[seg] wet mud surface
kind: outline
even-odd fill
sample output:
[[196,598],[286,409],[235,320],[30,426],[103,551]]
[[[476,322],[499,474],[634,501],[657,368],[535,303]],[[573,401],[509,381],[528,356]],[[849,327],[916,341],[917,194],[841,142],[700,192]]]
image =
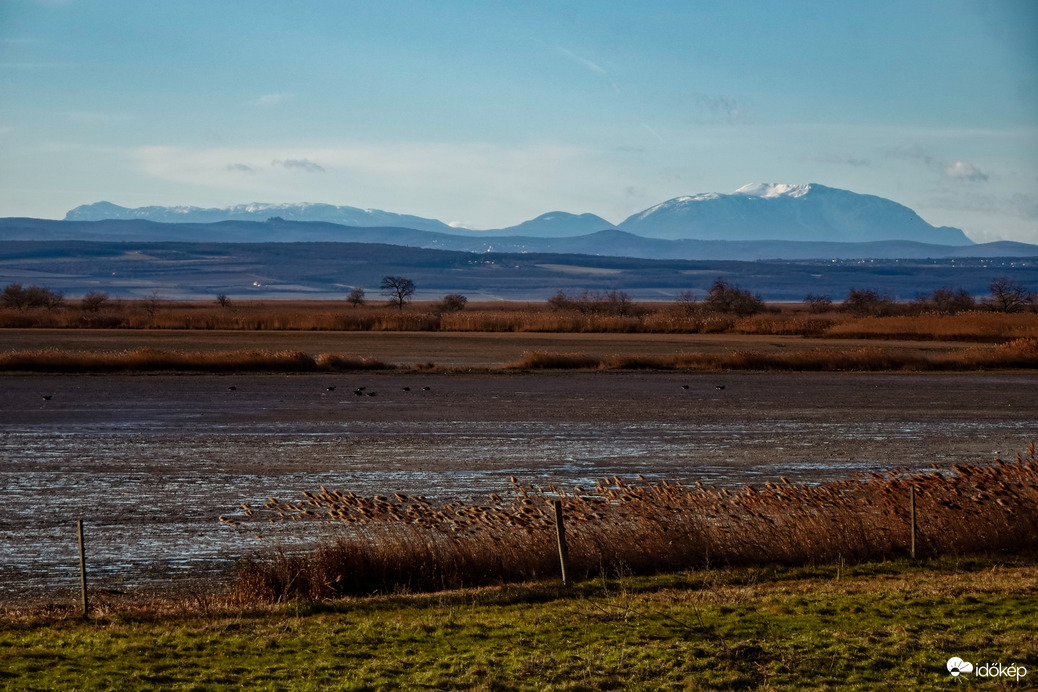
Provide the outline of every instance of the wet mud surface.
[[532,483],[583,484],[611,475],[735,486],[787,477],[792,482],[819,483],[897,467],[919,469],[1012,456],[1038,437],[1038,380],[1027,374],[691,374],[669,373],[391,374],[276,376],[6,376],[0,379],[0,604],[59,600],[73,598],[79,583],[75,520],[85,520],[91,585],[113,598],[168,593],[187,594],[228,579],[240,557],[278,546],[291,548],[314,538],[314,525],[273,525],[260,535],[221,523],[218,517],[239,515],[241,502],[261,505],[269,495],[293,500],[320,486],[368,494],[419,493],[438,498],[480,496],[507,489],[510,475]]

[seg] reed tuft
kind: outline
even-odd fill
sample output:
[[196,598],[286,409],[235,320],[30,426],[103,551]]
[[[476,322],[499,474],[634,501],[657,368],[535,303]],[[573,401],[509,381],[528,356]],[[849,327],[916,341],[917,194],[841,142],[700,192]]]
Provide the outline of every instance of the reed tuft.
[[735,490],[661,480],[629,482],[619,477],[599,480],[593,488],[559,489],[525,485],[514,479],[509,491],[491,495],[486,502],[454,501],[436,504],[420,496],[401,495],[366,497],[322,487],[297,503],[270,498],[265,506],[232,516],[232,530],[252,531],[251,522],[303,521],[339,525],[342,533],[307,553],[276,552],[243,563],[233,590],[241,602],[302,598],[317,599],[378,592],[439,590],[555,577],[558,573],[553,502],[561,499],[565,514],[570,573],[578,578],[620,573],[654,573],[712,566],[783,565],[872,561],[906,556],[910,545],[910,493],[914,487],[917,510],[917,555],[921,557],[1027,553],[1038,550],[1038,461],[1034,445],[1011,461],[1002,460],[911,474],[899,470],[820,485],[798,485],[785,481]]

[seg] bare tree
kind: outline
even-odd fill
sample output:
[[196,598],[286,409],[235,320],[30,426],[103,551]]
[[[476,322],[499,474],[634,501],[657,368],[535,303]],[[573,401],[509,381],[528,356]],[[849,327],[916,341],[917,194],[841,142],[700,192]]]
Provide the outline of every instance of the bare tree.
[[459,294],[448,294],[443,297],[440,302],[438,307],[440,312],[447,313],[460,311],[464,309],[468,301],[466,296]]
[[92,291],[83,296],[80,303],[81,309],[87,312],[99,312],[102,307],[108,300],[108,294],[102,291]]
[[351,303],[354,308],[365,303],[365,290],[361,287],[357,286],[352,289],[347,298],[347,302]]
[[686,317],[690,317],[696,314],[698,310],[697,300],[692,290],[684,290],[676,298],[676,304]]
[[31,286],[25,290],[29,307],[43,307],[48,309],[53,309],[60,306],[64,298],[62,294],[43,287]]
[[219,294],[216,298],[216,303],[220,306],[226,308],[231,308],[231,300],[227,295],[223,294]]
[[11,307],[19,309],[36,308],[41,307],[49,309],[58,308],[62,303],[65,297],[60,292],[56,292],[46,288],[33,285],[24,289],[20,283],[13,283],[6,286],[0,294],[0,307]]
[[861,289],[851,289],[843,304],[843,309],[854,315],[860,317],[890,315],[894,313],[896,306],[892,299],[873,290]]
[[941,314],[954,314],[976,309],[976,301],[970,293],[963,288],[943,287],[933,291],[930,296],[919,296],[915,302],[916,309]]
[[748,316],[764,311],[764,302],[759,296],[719,278],[713,284],[704,301],[704,305],[709,309],[716,312],[729,313],[741,316]]
[[808,307],[810,313],[817,314],[828,312],[832,310],[833,302],[828,295],[821,295],[809,294],[802,300]]
[[411,300],[416,292],[416,288],[414,282],[410,279],[404,277],[388,275],[383,277],[380,286],[383,294],[389,301],[390,305],[396,305],[401,311],[405,304]]
[[28,306],[28,298],[26,292],[21,283],[12,283],[5,286],[0,296],[0,307],[24,309]]
[[144,310],[150,317],[154,317],[161,307],[163,300],[160,295],[158,289],[154,289],[142,302],[142,306]]
[[1006,277],[999,277],[992,281],[990,285],[991,296],[987,303],[994,311],[1009,313],[1022,312],[1035,301],[1035,295],[1029,291],[1021,284]]

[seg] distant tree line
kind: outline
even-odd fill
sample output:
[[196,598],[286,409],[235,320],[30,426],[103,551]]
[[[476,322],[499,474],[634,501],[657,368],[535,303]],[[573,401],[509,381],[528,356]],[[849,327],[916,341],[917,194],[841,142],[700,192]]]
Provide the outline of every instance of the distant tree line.
[[[1016,313],[1038,309],[1038,296],[1022,284],[1007,277],[998,277],[990,283],[988,296],[979,301],[963,288],[941,287],[928,294],[917,296],[913,301],[899,303],[889,296],[870,289],[851,288],[843,302],[837,305],[830,296],[809,294],[803,300],[809,311],[816,314],[839,311],[862,317],[914,314],[954,314],[982,309],[1005,313]],[[691,290],[678,294],[675,302],[689,315],[707,312],[743,317],[763,312],[768,309],[762,297],[718,277],[700,302]],[[640,306],[624,291],[593,292],[588,290],[571,297],[561,290],[546,301],[552,311],[574,311],[585,315],[638,316],[648,312],[647,308]],[[0,308],[23,310],[41,308],[50,310],[66,305],[63,294],[35,285],[25,287],[20,283],[10,283],[0,291]],[[382,278],[380,289],[388,304],[401,310],[412,300],[416,292],[415,281],[403,276],[387,275]],[[91,291],[79,300],[78,307],[85,312],[98,312],[110,302],[107,292]],[[453,293],[444,296],[435,306],[438,313],[449,313],[464,310],[469,300],[464,295]],[[360,286],[353,288],[346,299],[353,307],[365,305],[366,291]],[[146,312],[153,315],[162,303],[158,293],[154,292],[141,302]],[[222,293],[215,300],[223,308],[231,308],[231,300]]]
[[[989,284],[990,295],[981,302],[963,288],[945,287],[937,289],[930,294],[922,294],[909,303],[898,303],[889,296],[867,289],[851,289],[839,309],[859,317],[884,316],[907,314],[943,314],[948,315],[982,309],[1006,313],[1015,313],[1037,308],[1036,295],[1021,284],[1006,277],[998,277]],[[828,296],[808,295],[804,300],[810,311],[816,313],[828,312],[836,308]]]
[[0,307],[17,309],[42,308],[52,309],[60,306],[63,301],[63,295],[45,288],[34,285],[24,289],[21,283],[13,283],[6,286],[0,294]]

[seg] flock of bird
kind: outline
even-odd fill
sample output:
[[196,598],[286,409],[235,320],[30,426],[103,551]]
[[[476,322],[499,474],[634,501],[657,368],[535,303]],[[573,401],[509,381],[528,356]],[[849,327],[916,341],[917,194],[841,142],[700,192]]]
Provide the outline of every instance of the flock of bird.
[[[359,396],[365,396],[374,397],[378,395],[377,391],[370,390],[365,386],[358,386],[353,391],[354,395]],[[330,385],[325,387],[325,390],[329,392],[333,392],[337,390],[337,385]],[[411,387],[409,386],[403,386],[400,391],[411,392]],[[228,387],[228,391],[237,391],[237,387],[234,384]],[[420,391],[431,391],[431,386],[423,386]],[[45,396],[44,398],[49,400],[51,396]]]
[[[354,395],[359,396],[365,396],[373,397],[378,395],[376,391],[368,390],[366,386],[358,386],[353,391]],[[45,401],[49,401],[53,399],[53,394],[44,394],[41,398]],[[326,391],[333,392],[337,389],[337,385],[330,385],[325,387]],[[237,391],[237,385],[231,385],[226,388],[232,392]],[[404,386],[400,389],[405,392],[413,391],[410,386]],[[714,387],[718,390],[725,390],[726,386],[722,384]],[[431,387],[427,386],[423,386],[420,391],[430,391]],[[682,390],[689,390],[690,386],[686,384],[681,385]]]

